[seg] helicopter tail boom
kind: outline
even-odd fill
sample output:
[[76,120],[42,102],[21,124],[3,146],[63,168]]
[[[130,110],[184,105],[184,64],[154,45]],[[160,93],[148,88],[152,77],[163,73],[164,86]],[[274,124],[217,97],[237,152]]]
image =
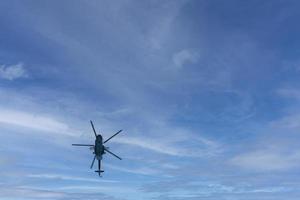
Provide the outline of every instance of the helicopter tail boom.
[[105,171],[101,170],[101,160],[98,160],[98,170],[94,171],[99,174],[100,177],[101,175],[101,173]]

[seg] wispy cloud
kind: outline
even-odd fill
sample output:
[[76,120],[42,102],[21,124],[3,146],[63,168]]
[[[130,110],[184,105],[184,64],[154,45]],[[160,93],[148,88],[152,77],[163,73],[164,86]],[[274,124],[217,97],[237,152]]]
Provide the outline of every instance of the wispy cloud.
[[11,81],[20,78],[24,78],[28,77],[28,73],[25,69],[22,63],[17,63],[19,64],[11,65],[0,65],[0,78],[9,80]]

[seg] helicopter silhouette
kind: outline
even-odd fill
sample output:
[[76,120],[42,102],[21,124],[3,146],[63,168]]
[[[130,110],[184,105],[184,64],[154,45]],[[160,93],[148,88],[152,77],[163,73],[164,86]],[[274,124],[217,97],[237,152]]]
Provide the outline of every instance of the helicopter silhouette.
[[92,170],[95,161],[97,158],[98,162],[98,170],[94,171],[97,173],[98,173],[100,177],[102,172],[103,174],[104,170],[101,170],[101,161],[103,156],[106,152],[112,155],[121,160],[123,159],[120,157],[108,150],[110,148],[103,145],[106,143],[121,132],[123,130],[120,130],[116,133],[104,141],[103,142],[103,138],[101,134],[97,134],[96,132],[92,121],[90,121],[95,137],[95,143],[94,145],[90,144],[72,144],[72,146],[85,146],[90,147],[91,150],[93,150],[94,157],[92,163],[90,167]]

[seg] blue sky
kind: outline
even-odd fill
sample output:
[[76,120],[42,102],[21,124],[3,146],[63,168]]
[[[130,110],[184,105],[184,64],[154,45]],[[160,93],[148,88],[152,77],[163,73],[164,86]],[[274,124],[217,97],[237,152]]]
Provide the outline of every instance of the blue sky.
[[[60,200],[79,199],[165,200],[169,199],[182,200],[204,199],[209,200],[295,200],[300,198],[300,124],[300,79],[299,0],[255,0],[249,1],[223,0],[123,1],[0,1],[0,199],[15,200],[56,199]],[[103,165],[105,172],[103,178],[99,178],[89,167],[93,157],[89,149],[72,147],[71,143],[90,143],[94,140],[89,120],[93,120],[97,130],[106,138],[122,128],[124,132],[109,142],[110,149],[124,159],[120,161],[105,154]]]

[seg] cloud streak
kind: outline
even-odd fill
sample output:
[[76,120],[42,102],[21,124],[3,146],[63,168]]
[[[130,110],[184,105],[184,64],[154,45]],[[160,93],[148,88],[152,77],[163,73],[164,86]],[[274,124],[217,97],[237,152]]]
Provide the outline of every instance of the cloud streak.
[[3,108],[0,108],[0,122],[5,124],[14,125],[26,128],[33,129],[45,132],[49,132],[53,133],[73,136],[75,135],[74,131],[69,128],[67,124],[60,122],[53,118],[45,116],[40,115],[42,114],[28,112],[24,112],[17,110],[11,110]]
[[[138,137],[132,137],[129,136],[125,137],[117,138],[112,142],[116,143],[129,145],[141,148],[155,152],[172,156],[191,157],[198,157],[213,156],[221,152],[221,146],[217,143],[201,137],[199,136],[194,136],[192,137],[186,136],[186,138],[179,138],[179,140],[171,142],[175,138],[152,138],[142,137],[144,138]],[[181,145],[180,143],[185,143],[192,138],[194,139],[196,147],[190,147]]]
[[277,171],[288,170],[299,167],[300,165],[300,151],[293,152],[289,153],[281,152],[277,152],[276,149],[272,149],[274,150],[259,150],[252,152],[247,153],[240,155],[237,156],[231,160],[231,163],[238,166],[248,170],[269,171]]

